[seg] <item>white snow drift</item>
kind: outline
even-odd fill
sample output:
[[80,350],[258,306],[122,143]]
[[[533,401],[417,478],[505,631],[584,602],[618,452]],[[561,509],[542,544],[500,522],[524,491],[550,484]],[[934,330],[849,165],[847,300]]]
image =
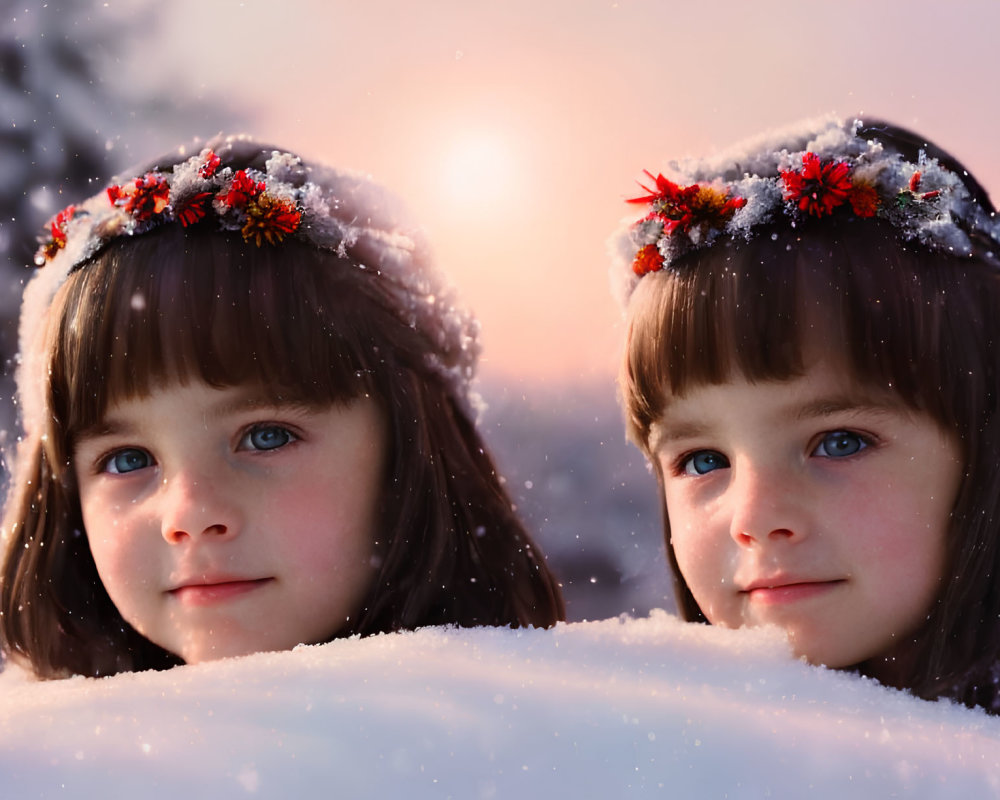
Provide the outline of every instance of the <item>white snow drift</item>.
[[359,639],[151,673],[37,683],[11,668],[0,679],[0,795],[13,798],[365,797],[452,798],[532,797],[824,798],[1000,798],[1000,720],[946,702],[928,703],[856,677],[809,666],[792,658],[779,634],[769,631],[731,631],[682,623],[662,611],[644,619],[565,624],[552,630],[436,629]]

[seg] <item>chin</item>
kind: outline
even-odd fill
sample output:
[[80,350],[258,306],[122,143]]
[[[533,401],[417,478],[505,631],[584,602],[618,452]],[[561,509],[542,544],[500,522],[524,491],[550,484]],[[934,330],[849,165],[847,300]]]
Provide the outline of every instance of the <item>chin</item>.
[[794,632],[789,632],[789,639],[794,655],[812,665],[825,667],[831,669],[844,669],[852,667],[865,658],[862,654],[841,651],[831,648],[829,641],[812,642],[796,636]]
[[202,646],[187,646],[174,651],[182,658],[185,663],[190,665],[246,656],[262,652],[278,651],[290,648],[263,643],[253,644],[242,642],[222,642],[215,640],[206,643]]

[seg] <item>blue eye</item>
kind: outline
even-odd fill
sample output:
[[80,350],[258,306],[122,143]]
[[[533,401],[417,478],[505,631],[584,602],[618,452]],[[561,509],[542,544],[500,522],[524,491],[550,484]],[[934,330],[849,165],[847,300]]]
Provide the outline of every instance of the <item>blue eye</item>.
[[707,450],[696,452],[685,457],[681,463],[682,471],[688,475],[703,475],[712,471],[729,467],[729,463],[725,456],[715,451]]
[[813,454],[818,456],[832,458],[841,458],[853,455],[869,446],[868,443],[862,435],[849,431],[840,430],[825,434],[816,448]]
[[244,436],[240,443],[239,449],[246,450],[257,450],[264,451],[277,449],[297,440],[295,436],[285,428],[277,425],[262,425],[251,428]]
[[152,456],[144,450],[136,448],[126,448],[118,451],[110,455],[103,464],[103,471],[113,474],[125,474],[151,466],[153,462]]

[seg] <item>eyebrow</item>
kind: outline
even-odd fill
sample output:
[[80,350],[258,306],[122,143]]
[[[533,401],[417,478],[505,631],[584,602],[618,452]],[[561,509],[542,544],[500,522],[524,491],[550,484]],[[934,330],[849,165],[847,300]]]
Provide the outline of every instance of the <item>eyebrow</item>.
[[699,437],[709,431],[709,426],[695,422],[682,420],[675,423],[664,424],[662,418],[653,423],[651,441],[652,449],[656,449],[663,443],[676,441]]
[[209,406],[206,416],[210,418],[217,418],[258,408],[284,408],[293,407],[305,409],[311,407],[309,403],[294,398],[280,399],[266,395],[256,388],[245,388],[231,394],[227,393],[227,397]]
[[[889,394],[882,398],[867,393],[855,395],[833,395],[816,398],[800,406],[788,408],[792,420],[797,421],[819,419],[843,412],[876,413],[881,414],[899,410],[905,406]],[[711,426],[691,419],[669,420],[670,405],[669,401],[660,418],[652,425],[650,440],[651,450],[655,450],[666,443],[701,437],[711,432]]]
[[906,407],[899,399],[889,395],[880,398],[870,394],[862,395],[842,395],[818,398],[809,402],[798,408],[793,419],[802,420],[820,418],[843,412],[887,413],[896,412]]
[[[264,395],[259,389],[246,387],[234,392],[226,392],[226,397],[210,405],[202,418],[216,419],[257,408],[267,409],[280,407],[285,408],[292,407],[306,409],[313,407],[308,402],[290,398],[286,400],[277,399]],[[95,424],[77,432],[73,438],[74,448],[84,442],[111,436],[132,436],[138,433],[139,427],[130,420],[116,417],[113,413],[105,416]]]

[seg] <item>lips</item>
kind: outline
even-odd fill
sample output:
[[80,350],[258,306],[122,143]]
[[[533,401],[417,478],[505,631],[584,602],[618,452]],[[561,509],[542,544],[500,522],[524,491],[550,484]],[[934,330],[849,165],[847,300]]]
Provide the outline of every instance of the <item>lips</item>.
[[248,578],[229,576],[200,576],[196,578],[180,580],[174,588],[168,590],[167,594],[183,604],[191,606],[203,606],[219,604],[238,599],[245,595],[258,591],[272,582],[274,578]]
[[747,592],[751,592],[758,589],[772,589],[792,585],[827,582],[821,579],[802,577],[798,577],[782,574],[771,576],[772,577],[761,578],[751,581],[744,586],[740,591]]
[[751,601],[766,604],[776,604],[803,600],[818,596],[834,590],[847,581],[843,579],[823,579],[803,578],[788,576],[776,576],[771,578],[755,580],[749,583],[745,588],[741,589],[741,593],[748,596]]

